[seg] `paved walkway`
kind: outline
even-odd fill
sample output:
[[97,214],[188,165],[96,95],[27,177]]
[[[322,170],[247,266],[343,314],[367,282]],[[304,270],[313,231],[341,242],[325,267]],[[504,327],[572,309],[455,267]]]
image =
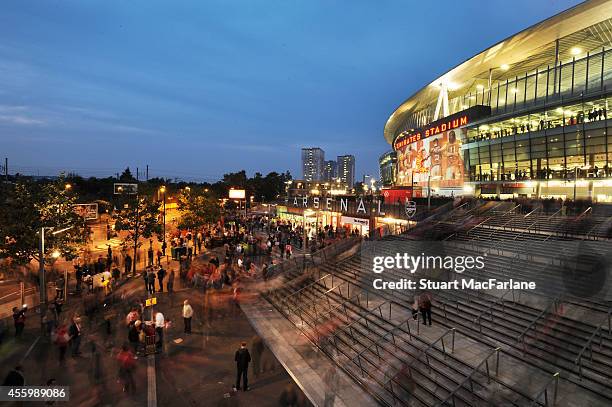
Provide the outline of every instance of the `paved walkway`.
[[[318,406],[331,405],[340,407],[347,406],[372,406],[377,404],[371,397],[355,384],[352,380],[324,355],[320,354],[304,336],[283,316],[264,300],[260,298],[252,298],[251,301],[243,301],[240,305],[243,311],[257,332],[264,340],[276,357],[313,404]],[[328,386],[331,377],[336,377],[339,386],[335,389]]]

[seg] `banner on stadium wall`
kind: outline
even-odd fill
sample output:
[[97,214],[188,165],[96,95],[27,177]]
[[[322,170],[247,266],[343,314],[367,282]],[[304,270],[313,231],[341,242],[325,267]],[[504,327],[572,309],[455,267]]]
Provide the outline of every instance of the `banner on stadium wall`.
[[474,106],[470,108],[431,123],[421,129],[410,132],[403,132],[393,142],[394,149],[397,153],[397,184],[401,186],[414,186],[438,188],[453,188],[462,187],[464,178],[464,167],[461,146],[467,135],[467,125],[479,119],[490,115],[491,111],[489,106]]

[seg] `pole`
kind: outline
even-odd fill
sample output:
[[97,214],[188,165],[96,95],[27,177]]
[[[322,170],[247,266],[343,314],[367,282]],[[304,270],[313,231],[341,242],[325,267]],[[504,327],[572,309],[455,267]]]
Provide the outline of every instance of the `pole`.
[[166,196],[165,189],[164,187],[163,194],[163,235],[164,233],[163,241],[166,242]]
[[[573,190],[573,199],[574,203],[576,202],[576,198],[577,178],[577,173],[578,167],[575,167],[574,187]],[[576,207],[575,204],[574,207]]]
[[64,274],[64,282],[63,299],[65,305],[67,303],[68,291],[68,271],[69,270],[65,269]]
[[136,210],[135,231],[134,240],[133,263],[132,261],[133,266],[132,275],[134,276],[136,275],[136,271],[137,265],[136,267],[137,259],[137,247],[139,236],[139,203],[138,192],[136,195]]
[[46,288],[45,277],[44,262],[45,242],[44,238],[45,228],[41,226],[40,235],[39,260],[39,276],[40,292],[41,328],[42,326],[44,317],[46,309]]
[[21,281],[20,284],[20,297],[21,305],[22,307],[25,303],[25,285],[23,281]]
[[431,188],[430,184],[431,178],[431,173],[429,173],[428,176],[428,210],[430,210],[431,198]]
[[303,237],[304,243],[303,245],[304,253],[306,253],[306,250],[308,246],[308,241],[306,231],[306,218],[305,211],[304,209],[303,216]]
[[5,172],[5,178],[7,182],[8,180],[8,159],[9,158],[5,157],[5,164],[4,168]]

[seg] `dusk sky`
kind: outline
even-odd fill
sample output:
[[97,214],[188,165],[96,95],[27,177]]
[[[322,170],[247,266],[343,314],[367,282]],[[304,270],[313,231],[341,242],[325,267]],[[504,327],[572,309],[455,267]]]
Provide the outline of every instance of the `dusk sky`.
[[214,181],[224,173],[244,169],[249,173],[289,170],[298,178],[301,146],[320,146],[332,160],[339,154],[355,154],[358,180],[365,173],[378,175],[378,156],[390,148],[383,138],[383,126],[394,109],[411,94],[457,64],[510,35],[578,3],[566,0],[434,1],[322,1],[306,0],[228,1],[90,1],[5,1],[0,12],[0,157],[8,157],[10,172],[55,175],[61,170],[75,171],[83,175],[109,176],[126,168],[150,166],[150,175]]

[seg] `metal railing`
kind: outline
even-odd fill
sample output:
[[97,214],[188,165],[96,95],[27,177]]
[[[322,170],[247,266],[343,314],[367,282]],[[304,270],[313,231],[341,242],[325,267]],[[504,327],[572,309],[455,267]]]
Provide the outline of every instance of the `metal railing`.
[[[558,389],[559,381],[560,377],[560,373],[556,371],[552,376],[547,382],[540,392],[535,395],[530,406],[539,406],[543,403],[539,400],[543,397],[544,398],[543,402],[545,406],[555,406],[557,401]],[[552,382],[553,388],[553,392],[552,401],[549,405],[548,389]]]
[[490,384],[491,380],[491,374],[489,364],[489,358],[495,354],[496,359],[495,372],[495,376],[499,376],[500,354],[501,347],[496,348],[491,350],[487,355],[471,372],[444,400],[440,402],[437,406],[443,406],[447,404],[449,400],[452,402],[452,406],[456,406],[455,401],[456,394],[460,389],[464,387],[466,383],[469,383],[471,392],[474,393],[474,381],[472,378],[479,370],[484,364],[487,378],[487,384]]
[[548,313],[551,308],[554,308],[556,314],[560,300],[558,296],[550,302],[545,309],[542,310],[536,317],[521,333],[518,337],[517,342],[521,342],[523,350],[523,356],[526,352],[526,348],[525,337],[531,328],[535,328],[533,329],[536,330],[536,325],[543,316]]
[[511,292],[513,297],[513,302],[515,302],[514,289],[509,289],[504,292],[501,297],[494,301],[486,308],[474,319],[474,323],[478,322],[479,330],[482,334],[482,325],[481,320],[483,316],[489,313],[491,323],[494,319],[493,312],[493,307],[497,305],[498,303],[502,305],[502,312],[505,312],[505,307],[503,302],[504,298],[507,294]]
[[582,380],[582,360],[586,351],[589,350],[590,354],[590,360],[593,361],[593,343],[599,334],[599,346],[601,351],[603,340],[603,333],[604,325],[607,321],[608,326],[607,329],[608,335],[612,335],[612,307],[608,312],[606,317],[596,328],[580,351],[574,362],[578,367],[578,369],[580,380]]

